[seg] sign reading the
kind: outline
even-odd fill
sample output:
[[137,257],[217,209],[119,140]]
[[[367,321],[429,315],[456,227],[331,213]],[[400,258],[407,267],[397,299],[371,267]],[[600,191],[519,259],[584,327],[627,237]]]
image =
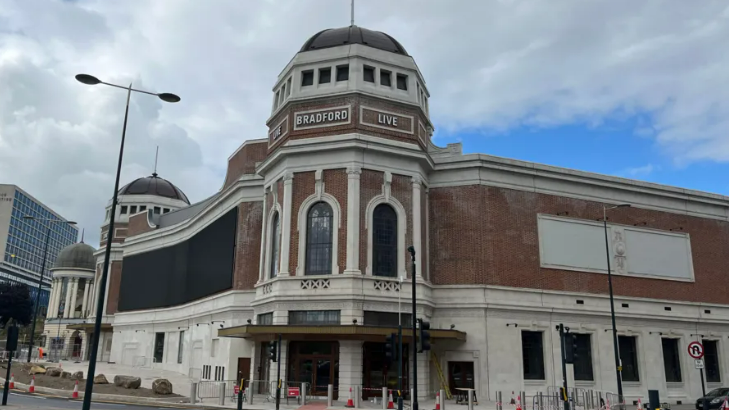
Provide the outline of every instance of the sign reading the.
[[350,110],[349,105],[345,107],[338,107],[302,112],[298,112],[294,114],[294,129],[297,130],[301,129],[325,127],[346,124],[350,122]]
[[688,346],[688,352],[691,357],[695,359],[700,359],[703,357],[704,353],[704,348],[702,344],[700,342],[694,341],[695,342],[691,342]]

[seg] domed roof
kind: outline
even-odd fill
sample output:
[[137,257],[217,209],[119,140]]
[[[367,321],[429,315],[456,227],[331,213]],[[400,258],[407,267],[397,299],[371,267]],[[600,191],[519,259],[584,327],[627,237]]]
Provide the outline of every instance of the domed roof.
[[181,200],[188,204],[190,204],[189,200],[183,192],[173,184],[167,180],[159,177],[155,172],[151,176],[139,178],[126,185],[119,190],[119,195],[152,195]]
[[402,45],[392,37],[385,33],[366,29],[354,25],[352,26],[324,30],[317,33],[307,40],[299,52],[303,52],[351,44],[360,44],[386,51],[407,56],[408,54]]
[[96,259],[94,256],[95,249],[91,246],[82,242],[80,242],[68,246],[62,249],[56,258],[53,269],[80,269],[95,270],[96,266]]

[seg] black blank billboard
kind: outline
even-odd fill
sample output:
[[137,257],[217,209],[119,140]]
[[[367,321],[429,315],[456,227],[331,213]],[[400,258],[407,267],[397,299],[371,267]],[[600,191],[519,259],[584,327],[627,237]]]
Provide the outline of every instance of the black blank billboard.
[[169,307],[190,302],[232,288],[237,220],[237,208],[234,208],[188,240],[171,246],[139,254],[124,257],[123,262],[118,308],[119,312],[135,310]]

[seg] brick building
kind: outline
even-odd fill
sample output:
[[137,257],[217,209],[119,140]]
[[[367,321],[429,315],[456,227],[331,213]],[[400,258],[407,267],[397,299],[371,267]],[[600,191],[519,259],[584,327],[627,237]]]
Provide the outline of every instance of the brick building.
[[[575,336],[579,360],[567,370],[570,387],[616,392],[606,261],[611,260],[624,391],[629,401],[647,397],[647,389],[658,389],[666,402],[692,401],[701,393],[699,374],[685,348],[696,339],[704,342],[707,389],[729,380],[729,254],[729,197],[479,154],[462,154],[460,143],[438,148],[432,144],[427,85],[412,57],[389,35],[354,26],[322,31],[309,39],[276,79],[267,138],[247,141],[229,158],[227,175],[220,191],[197,204],[178,203],[169,214],[139,209],[125,220],[123,243],[117,245],[108,288],[107,321],[114,331],[109,354],[114,362],[157,367],[189,374],[194,378],[275,380],[276,363],[269,362],[265,345],[281,333],[281,374],[285,381],[311,383],[313,396],[325,394],[329,383],[343,392],[356,385],[371,389],[397,385],[395,366],[384,361],[384,339],[402,323],[411,324],[410,291],[415,282],[418,294],[417,315],[432,324],[433,353],[417,354],[419,396],[432,398],[439,385],[476,388],[479,398],[494,400],[497,391],[545,392],[561,384],[560,343],[555,326],[563,322]],[[407,247],[416,248],[414,279]]]

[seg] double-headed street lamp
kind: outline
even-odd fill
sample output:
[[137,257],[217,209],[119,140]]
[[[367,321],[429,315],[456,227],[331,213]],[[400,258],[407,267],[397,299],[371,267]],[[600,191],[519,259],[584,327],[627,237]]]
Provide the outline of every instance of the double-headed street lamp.
[[23,219],[48,223],[44,248],[44,254],[39,278],[38,282],[38,286],[31,328],[31,332],[28,350],[28,357],[27,362],[30,363],[34,343],[35,329],[38,312],[39,311],[40,297],[47,259],[48,249],[52,224],[57,223],[76,225],[76,222],[47,218],[37,218],[33,216],[25,215]]
[[166,102],[175,103],[180,101],[180,97],[174,94],[166,93],[155,93],[132,88],[132,84],[126,87],[104,82],[93,76],[86,74],[79,74],[74,77],[83,84],[92,85],[102,84],[127,90],[127,95],[126,104],[115,183],[110,212],[111,216],[108,229],[103,268],[97,289],[99,295],[96,309],[96,313],[94,329],[94,336],[92,340],[83,405],[81,410],[90,410],[93,387],[101,326],[106,285],[110,260],[110,255],[114,228],[115,214],[118,196],[120,176],[122,165],[126,130],[128,119],[129,103],[132,91],[155,96]]
[[607,221],[607,211],[618,208],[630,207],[630,204],[618,204],[620,205],[610,206],[603,205],[603,216],[605,240],[608,278],[609,292],[611,315],[613,339],[616,377],[619,400],[622,404],[623,397],[623,393],[621,375],[621,368],[619,354],[618,339],[615,314],[612,278],[610,264],[610,254]]

